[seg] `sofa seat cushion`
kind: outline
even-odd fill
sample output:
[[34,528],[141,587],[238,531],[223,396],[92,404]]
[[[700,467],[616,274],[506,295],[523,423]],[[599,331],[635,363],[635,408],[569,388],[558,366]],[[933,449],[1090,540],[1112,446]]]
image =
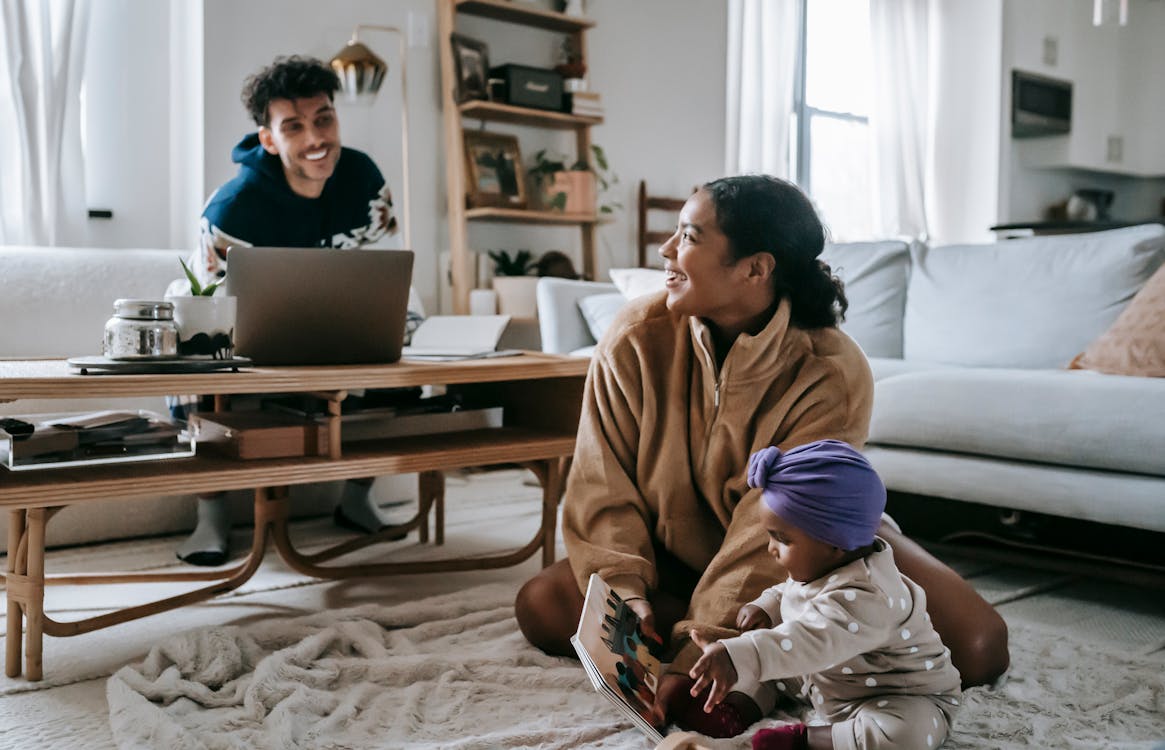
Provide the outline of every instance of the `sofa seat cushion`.
[[1122,311],[1165,258],[1165,227],[1155,224],[1094,233],[1009,240],[987,245],[914,246],[904,321],[904,358],[969,366],[1040,368],[1066,367],[1072,359],[1112,325]]
[[877,381],[869,442],[1049,464],[1165,476],[1165,381],[1078,371],[951,368],[902,374]]
[[956,366],[937,363],[923,362],[894,358],[870,356],[868,361],[875,381],[908,373],[917,372],[924,372],[942,369],[950,369]]
[[1094,522],[1165,532],[1165,515],[1160,508],[1165,495],[1165,478],[1161,477],[1035,463],[992,457],[948,453],[892,446],[868,446],[863,452],[882,478],[889,490],[1025,511],[1030,511]]

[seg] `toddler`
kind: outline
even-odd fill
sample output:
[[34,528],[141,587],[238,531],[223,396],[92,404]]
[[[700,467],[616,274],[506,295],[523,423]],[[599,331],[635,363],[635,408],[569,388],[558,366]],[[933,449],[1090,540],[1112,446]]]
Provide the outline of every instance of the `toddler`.
[[923,589],[897,571],[890,546],[875,535],[886,501],[885,486],[865,458],[847,443],[824,439],[783,452],[772,446],[751,455],[748,484],[761,489],[762,521],[769,537],[768,550],[788,572],[788,578],[740,609],[737,620],[742,635],[713,642],[703,639],[696,630],[690,635],[705,652],[691,671],[693,697],[711,685],[704,711],[710,711],[733,688],[751,693],[771,685],[779,696],[806,701],[829,726],[786,725],[759,731],[752,739],[753,750],[935,748],[945,740],[960,697],[960,677],[929,618]]

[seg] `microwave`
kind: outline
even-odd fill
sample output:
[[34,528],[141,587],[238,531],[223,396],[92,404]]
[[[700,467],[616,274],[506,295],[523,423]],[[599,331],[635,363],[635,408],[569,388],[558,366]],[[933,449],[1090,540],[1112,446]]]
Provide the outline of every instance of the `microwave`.
[[1012,69],[1012,115],[1012,136],[1019,138],[1066,134],[1071,130],[1072,94],[1073,84],[1069,81],[1057,79],[1020,70]]

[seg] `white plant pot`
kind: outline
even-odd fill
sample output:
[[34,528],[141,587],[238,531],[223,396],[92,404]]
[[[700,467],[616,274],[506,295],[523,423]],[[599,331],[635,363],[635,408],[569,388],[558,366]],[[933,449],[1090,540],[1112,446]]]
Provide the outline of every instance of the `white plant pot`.
[[178,356],[208,359],[228,359],[234,356],[234,335],[237,313],[237,298],[232,296],[173,296],[166,299],[174,304],[174,318],[178,331]]
[[516,318],[533,318],[537,317],[536,296],[536,288],[539,278],[532,276],[495,276],[492,280],[492,286],[497,295],[497,313],[509,316]]

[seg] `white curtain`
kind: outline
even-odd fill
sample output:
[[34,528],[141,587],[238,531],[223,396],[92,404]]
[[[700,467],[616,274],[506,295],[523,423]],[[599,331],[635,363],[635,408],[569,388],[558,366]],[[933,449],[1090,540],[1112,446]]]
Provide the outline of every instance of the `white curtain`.
[[932,144],[929,69],[929,0],[870,0],[871,46],[873,61],[873,110],[869,119],[874,146],[873,163],[875,236],[926,239],[929,233],[927,210],[926,179]]
[[89,0],[3,0],[0,7],[0,100],[12,102],[13,107],[0,106],[0,244],[53,245],[79,235],[86,218],[84,167],[81,144],[80,91],[88,31]]
[[799,20],[798,3],[794,0],[730,0],[728,18],[727,115],[726,175],[757,171],[789,179],[789,157],[790,119],[793,108]]

